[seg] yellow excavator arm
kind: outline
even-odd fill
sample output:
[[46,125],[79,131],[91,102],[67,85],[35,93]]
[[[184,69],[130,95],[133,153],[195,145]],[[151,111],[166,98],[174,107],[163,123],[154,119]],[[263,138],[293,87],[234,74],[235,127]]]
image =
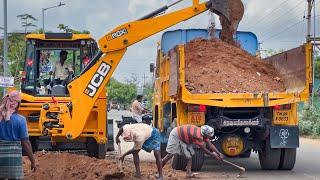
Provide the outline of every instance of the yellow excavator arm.
[[[139,20],[124,24],[116,28],[104,36],[99,41],[99,45],[100,51],[83,72],[68,85],[68,89],[72,100],[72,110],[65,105],[60,105],[61,112],[60,113],[63,120],[63,127],[57,131],[52,131],[52,135],[55,136],[55,132],[59,132],[59,135],[65,136],[69,139],[77,138],[81,133],[92,110],[100,94],[105,87],[129,46],[134,44],[174,25],[180,22],[187,20],[204,12],[210,9],[214,12],[220,15],[224,15],[228,19],[228,12],[224,9],[219,9],[219,7],[224,0],[211,0],[203,3],[199,3],[199,0],[193,0],[192,6],[173,12],[159,16],[156,16],[176,3],[173,4],[160,9]],[[220,5],[216,3],[218,1]]]

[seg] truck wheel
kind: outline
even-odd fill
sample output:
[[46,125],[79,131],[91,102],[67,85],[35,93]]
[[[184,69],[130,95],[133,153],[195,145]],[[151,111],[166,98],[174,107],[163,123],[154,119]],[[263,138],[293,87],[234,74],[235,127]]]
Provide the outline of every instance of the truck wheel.
[[253,150],[250,149],[248,150],[243,153],[239,155],[239,157],[244,158],[249,158],[251,155],[251,151]]
[[98,144],[94,138],[87,138],[87,152],[89,157],[94,157],[98,159],[105,159],[107,147],[106,148],[106,144]]
[[166,150],[167,144],[165,143],[161,143],[161,144],[160,148],[161,158],[164,158],[167,154]]
[[204,157],[205,159],[204,152],[200,149],[194,149],[195,151],[195,153],[192,158],[192,171],[199,171],[201,170],[204,163]]
[[187,161],[185,157],[180,155],[174,155],[172,162],[172,168],[176,170],[185,170],[187,165]]
[[267,140],[264,147],[260,152],[259,150],[259,158],[261,169],[266,170],[277,170],[279,166],[280,163],[281,149],[272,149],[270,145],[270,141],[268,140]]
[[292,148],[294,149],[281,149],[281,155],[279,169],[282,170],[292,170],[294,167],[296,160],[296,148]]

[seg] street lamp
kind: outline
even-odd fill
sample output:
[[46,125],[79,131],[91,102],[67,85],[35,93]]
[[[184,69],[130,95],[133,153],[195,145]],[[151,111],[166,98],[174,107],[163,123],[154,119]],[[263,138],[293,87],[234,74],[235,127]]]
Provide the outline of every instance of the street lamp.
[[44,34],[45,32],[45,24],[44,15],[44,11],[46,11],[46,10],[58,7],[64,6],[65,4],[66,3],[61,3],[61,1],[58,5],[46,8],[42,8],[42,27]]

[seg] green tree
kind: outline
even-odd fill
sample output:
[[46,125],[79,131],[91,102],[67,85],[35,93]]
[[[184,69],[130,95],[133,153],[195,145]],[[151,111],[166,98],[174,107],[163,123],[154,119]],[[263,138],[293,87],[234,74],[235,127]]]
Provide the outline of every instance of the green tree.
[[27,32],[28,27],[35,27],[37,26],[33,23],[36,21],[37,21],[37,19],[31,15],[29,14],[20,14],[22,15],[18,15],[17,18],[19,18],[21,22],[21,26],[26,29],[24,29],[25,35]]
[[320,57],[319,55],[316,59],[314,66],[315,66],[315,78],[320,79]]
[[127,105],[132,103],[136,96],[137,88],[136,84],[130,83],[124,83],[120,82],[114,78],[111,78],[110,81],[107,86],[108,96],[108,101],[119,102],[119,103]]
[[267,50],[266,49],[266,53],[265,51],[267,57],[271,56],[284,52],[284,50],[282,49],[278,50],[271,49]]
[[82,31],[72,29],[67,26],[63,24],[59,24],[57,28],[60,30],[65,32],[66,33],[81,34],[90,34],[90,31],[86,30],[82,30]]
[[[25,39],[24,35],[23,35],[19,33],[11,33],[8,39],[9,44],[8,49],[8,57],[9,61],[8,62],[10,71],[13,76],[16,77],[18,76],[20,70],[22,70],[25,56],[25,52],[26,46]],[[0,46],[0,55],[3,55],[3,46]],[[3,41],[4,40],[0,40],[1,45]]]
[[147,109],[150,109],[152,107],[153,99],[154,88],[152,84],[147,84],[144,89],[144,97],[147,101]]

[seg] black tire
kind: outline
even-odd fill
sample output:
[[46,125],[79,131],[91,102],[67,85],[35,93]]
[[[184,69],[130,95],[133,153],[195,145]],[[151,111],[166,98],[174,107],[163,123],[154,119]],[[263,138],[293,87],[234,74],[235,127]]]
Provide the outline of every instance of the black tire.
[[239,157],[244,158],[249,158],[251,155],[252,150],[250,149],[248,150],[243,153],[239,155]]
[[[193,149],[195,150],[195,154],[192,157],[192,163],[191,170],[194,171],[199,171],[201,170],[204,163],[204,159],[205,157],[203,151],[202,151],[199,149]],[[187,160],[184,156],[176,155],[175,155],[172,162],[172,168],[178,170],[185,170],[187,165]]]
[[187,161],[185,157],[180,155],[174,155],[172,162],[172,168],[176,170],[185,170],[187,165]]
[[199,171],[201,170],[204,163],[205,156],[203,151],[200,149],[193,149],[195,150],[195,154],[192,158],[192,171]]
[[296,148],[292,148],[294,149],[281,149],[281,156],[280,161],[279,170],[292,170],[294,168],[296,160]]
[[107,122],[107,126],[106,128],[108,133],[107,136],[107,151],[113,151],[115,150],[114,141],[113,123],[113,119],[108,119]]
[[38,151],[39,143],[39,137],[31,136],[29,138],[32,148],[33,153],[37,152]]
[[279,166],[280,162],[281,153],[281,149],[272,149],[270,145],[270,141],[268,140],[267,140],[262,150],[262,151],[259,152],[259,158],[261,169],[266,170],[277,170]]
[[87,152],[89,157],[93,157],[99,159],[105,159],[106,154],[107,146],[106,144],[98,144],[94,138],[87,138]]
[[166,150],[167,144],[165,143],[161,143],[161,144],[160,148],[161,158],[164,158],[167,154]]

